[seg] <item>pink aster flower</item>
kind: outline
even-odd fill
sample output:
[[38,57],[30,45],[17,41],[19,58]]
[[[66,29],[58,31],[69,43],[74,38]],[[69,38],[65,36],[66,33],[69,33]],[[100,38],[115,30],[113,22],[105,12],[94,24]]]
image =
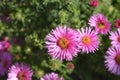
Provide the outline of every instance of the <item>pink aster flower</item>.
[[77,31],[74,30],[70,28],[68,28],[65,26],[58,26],[56,29],[51,31],[52,32],[48,34],[45,39],[46,47],[47,49],[48,47],[48,54],[52,56],[52,58],[58,58],[60,60],[66,59],[68,61],[72,60],[73,56],[76,56],[79,51],[77,47],[78,42],[77,39],[78,38],[77,35],[78,34]]
[[112,46],[119,47],[120,47],[120,29],[116,29],[118,30],[114,32],[111,31],[110,34],[109,38],[110,38]]
[[120,18],[116,20],[115,23],[116,28],[120,28]]
[[59,78],[58,76],[59,75],[53,72],[51,73],[46,74],[39,80],[65,80],[63,78]]
[[0,41],[0,50],[4,50],[5,51],[9,49],[10,47],[10,42],[9,44],[8,40],[3,40],[5,41]]
[[105,65],[108,70],[114,74],[120,75],[120,48],[116,47],[110,47],[106,53],[105,58]]
[[10,66],[12,61],[12,57],[11,54],[7,53],[9,52],[4,51],[0,51],[0,75],[3,76],[7,73],[8,69]]
[[98,0],[90,0],[90,3],[89,4],[94,7],[97,7],[98,5]]
[[94,15],[90,17],[89,22],[90,27],[94,27],[96,31],[100,34],[106,34],[110,31],[111,25],[107,20],[105,16],[101,14],[94,14]]
[[29,66],[23,63],[18,64],[20,63],[16,63],[15,65],[11,66],[10,70],[9,71],[7,80],[32,80],[33,71],[31,70]]
[[78,30],[79,34],[79,39],[78,37],[79,41],[79,44],[78,45],[81,50],[82,48],[82,52],[87,53],[93,52],[98,49],[100,41],[99,40],[97,33],[93,30],[91,29],[93,28],[87,28],[89,27],[85,28],[87,29],[81,28],[81,30]]

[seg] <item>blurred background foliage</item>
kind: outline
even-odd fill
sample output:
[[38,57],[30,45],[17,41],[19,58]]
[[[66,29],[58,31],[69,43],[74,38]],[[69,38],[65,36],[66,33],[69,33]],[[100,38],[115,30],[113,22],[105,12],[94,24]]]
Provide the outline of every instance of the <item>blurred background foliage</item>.
[[[62,76],[67,80],[119,80],[120,76],[118,76],[114,75],[107,71],[104,65],[104,55],[106,51],[110,45],[110,40],[108,40],[108,35],[104,36],[100,35],[101,43],[98,51],[97,51],[93,54],[80,54],[70,62],[66,62],[66,61],[61,62],[57,60],[52,60],[50,56],[48,55],[47,50],[44,46],[45,46],[44,41],[45,36],[53,29],[58,25],[66,25],[76,29],[79,29],[80,27],[84,27],[88,26],[88,21],[91,15],[95,14],[96,13],[100,13],[104,14],[111,23],[112,25],[112,29],[115,29],[114,23],[117,18],[120,18],[120,0],[99,0],[99,4],[97,7],[93,7],[89,5],[89,0],[0,0],[0,37],[1,41],[4,37],[8,37],[11,44],[10,52],[13,56],[13,63],[16,62],[24,62],[30,65],[31,67],[34,71],[33,80],[37,80],[41,77],[46,73],[53,71],[58,73],[60,77],[61,76]],[[0,80],[6,80],[7,74],[4,78],[0,76]]]

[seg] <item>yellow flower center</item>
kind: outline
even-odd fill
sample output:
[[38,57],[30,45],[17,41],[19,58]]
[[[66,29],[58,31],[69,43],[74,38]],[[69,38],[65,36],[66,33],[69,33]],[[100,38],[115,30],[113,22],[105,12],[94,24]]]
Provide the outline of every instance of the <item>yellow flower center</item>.
[[69,44],[69,40],[65,38],[60,38],[57,43],[62,49],[63,49],[67,48]]
[[25,80],[25,76],[23,72],[19,72],[17,76],[18,80]]
[[116,63],[119,65],[120,65],[120,55],[117,55],[115,58]]
[[98,28],[100,29],[104,29],[105,27],[105,25],[101,22],[98,23]]
[[82,37],[82,43],[87,44],[89,44],[91,41],[90,37],[86,36]]

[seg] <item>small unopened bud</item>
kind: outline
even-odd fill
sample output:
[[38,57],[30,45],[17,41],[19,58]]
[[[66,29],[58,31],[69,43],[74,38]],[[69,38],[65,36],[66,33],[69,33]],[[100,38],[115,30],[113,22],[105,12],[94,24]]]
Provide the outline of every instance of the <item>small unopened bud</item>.
[[94,7],[97,7],[98,5],[98,0],[90,0],[90,3],[89,4]]

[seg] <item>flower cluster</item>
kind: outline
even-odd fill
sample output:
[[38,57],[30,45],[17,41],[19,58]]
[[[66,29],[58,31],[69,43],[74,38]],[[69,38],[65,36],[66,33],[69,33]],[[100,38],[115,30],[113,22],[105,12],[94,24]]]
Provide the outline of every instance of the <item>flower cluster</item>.
[[78,52],[86,53],[90,53],[94,52],[93,53],[97,50],[98,50],[100,42],[99,38],[98,37],[99,34],[106,34],[110,31],[111,25],[107,20],[105,16],[99,13],[100,14],[96,14],[90,17],[89,23],[90,27],[82,28],[76,31],[73,29],[66,26],[59,26],[54,30],[50,31],[52,32],[50,33],[46,36],[45,42],[46,44],[46,48],[48,48],[48,52],[52,57],[53,58],[57,58],[61,60],[66,59],[68,61],[72,60],[73,57],[77,55]]
[[[79,54],[78,53],[90,54],[88,53],[95,53],[96,50],[99,50],[100,39],[99,39],[98,35],[107,34],[109,33],[110,34],[109,38],[111,41],[111,46],[106,53],[105,58],[105,65],[108,70],[115,74],[120,75],[120,48],[119,50],[120,44],[120,29],[118,28],[117,27],[117,31],[110,31],[111,27],[111,25],[108,21],[104,15],[99,13],[100,14],[95,14],[89,18],[89,27],[84,28],[80,27],[82,28],[76,30],[65,25],[63,26],[59,26],[52,30],[45,38],[45,46],[48,50],[48,54],[54,59],[59,59],[60,61],[64,60],[69,61],[73,60],[73,57],[75,57]],[[27,64],[23,63],[15,63],[15,64],[11,66],[12,58],[11,54],[8,52],[10,45],[9,41],[6,38],[5,40],[0,42],[0,75],[4,76],[8,71],[8,76],[7,80],[32,80],[33,71],[30,68]],[[59,78],[57,73],[52,72],[52,73],[45,74],[40,80],[65,80],[61,77]],[[66,65],[72,70],[74,69],[74,65],[70,64]],[[117,24],[118,20],[116,23]],[[9,71],[8,69],[9,67]]]
[[[7,0],[1,0],[0,11],[0,80],[58,80],[80,80],[84,79],[95,80],[93,79],[89,79],[94,77],[88,77],[97,73],[99,75],[94,79],[100,80],[98,79],[104,80],[105,76],[106,76],[106,72],[110,74],[107,74],[107,79],[112,80],[117,80],[111,74],[120,75],[120,19],[119,8],[120,2],[117,0],[116,1],[112,0],[54,0],[15,0],[11,1]],[[88,75],[91,73],[92,75]]]
[[85,29],[84,28],[80,28],[82,29],[76,31],[73,29],[66,26],[59,26],[54,30],[52,30],[52,32],[46,36],[46,40],[45,38],[46,42],[45,41],[46,45],[46,48],[48,48],[48,52],[50,56],[51,54],[52,58],[58,58],[60,60],[66,59],[68,61],[72,60],[73,57],[77,55],[77,53],[81,51],[81,49],[83,53],[89,53],[93,52],[98,49],[100,41],[99,43],[99,41],[98,36],[96,32],[96,31],[89,27]]
[[[53,60],[55,58],[59,58],[57,59],[62,60],[64,59],[68,61],[70,61],[74,58],[73,57],[78,55],[78,52],[85,53],[95,53],[95,51],[99,49],[100,40],[98,36],[103,34],[104,35],[109,33],[110,34],[109,38],[111,41],[111,46],[106,53],[105,58],[105,62],[106,68],[113,73],[116,74],[120,75],[120,48],[119,50],[120,44],[120,29],[116,29],[118,30],[114,32],[110,31],[111,27],[111,25],[103,14],[97,13],[99,14],[94,14],[94,15],[90,17],[89,22],[89,27],[79,29],[75,31],[75,30],[71,28],[64,25],[65,26],[59,26],[55,29],[51,31],[52,32],[48,34],[45,39],[46,47],[48,50],[48,54],[52,56]],[[116,26],[118,27],[119,21],[118,19],[116,22]]]

